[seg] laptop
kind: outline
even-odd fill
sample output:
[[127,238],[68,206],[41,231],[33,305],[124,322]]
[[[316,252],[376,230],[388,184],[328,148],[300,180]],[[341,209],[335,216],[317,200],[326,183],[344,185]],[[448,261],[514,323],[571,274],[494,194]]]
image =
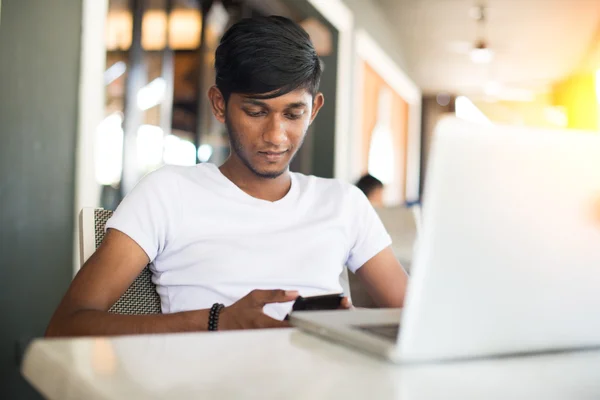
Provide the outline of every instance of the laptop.
[[447,117],[436,126],[423,200],[422,219],[404,309],[393,309],[342,311],[296,312],[291,314],[291,323],[301,329],[385,358],[394,362],[422,362],[512,355],[535,352],[556,351],[600,346],[600,133],[550,130],[475,124]]

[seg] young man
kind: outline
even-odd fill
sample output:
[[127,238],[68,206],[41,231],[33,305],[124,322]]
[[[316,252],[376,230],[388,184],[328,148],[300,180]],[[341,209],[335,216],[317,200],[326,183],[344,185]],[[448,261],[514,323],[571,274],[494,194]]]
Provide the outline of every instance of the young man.
[[[123,201],[107,224],[107,232],[104,242],[78,273],[54,315],[47,330],[48,336],[128,334],[208,330],[209,322],[218,330],[289,326],[284,319],[297,295],[307,296],[340,291],[339,276],[345,265],[358,275],[378,304],[384,307],[402,307],[407,277],[390,249],[391,240],[366,197],[355,187],[338,181],[291,173],[288,167],[324,101],[318,88],[321,71],[319,59],[305,31],[290,20],[280,17],[245,19],[231,27],[224,35],[216,52],[216,83],[208,93],[215,117],[227,126],[232,154],[220,168],[208,163],[187,167],[166,166],[146,176]],[[129,316],[111,314],[106,312],[125,291],[145,266],[150,262],[162,305],[163,315]],[[217,325],[214,317],[220,311]]]
[[374,207],[379,207],[383,206],[383,197],[384,185],[380,180],[373,176],[367,173],[360,178],[357,182],[356,185],[366,196],[370,202]]

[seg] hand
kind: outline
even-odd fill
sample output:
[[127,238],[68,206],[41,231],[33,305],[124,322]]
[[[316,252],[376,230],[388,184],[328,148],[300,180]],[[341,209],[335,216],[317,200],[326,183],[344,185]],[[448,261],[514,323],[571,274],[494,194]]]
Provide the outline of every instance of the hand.
[[343,297],[342,301],[341,301],[339,309],[354,309],[354,307],[348,297]]
[[219,319],[219,330],[250,329],[273,328],[283,328],[291,326],[287,321],[280,321],[269,317],[263,313],[263,308],[266,304],[287,302],[295,300],[300,294],[296,291],[272,290],[254,290],[230,306],[225,308],[220,312]]

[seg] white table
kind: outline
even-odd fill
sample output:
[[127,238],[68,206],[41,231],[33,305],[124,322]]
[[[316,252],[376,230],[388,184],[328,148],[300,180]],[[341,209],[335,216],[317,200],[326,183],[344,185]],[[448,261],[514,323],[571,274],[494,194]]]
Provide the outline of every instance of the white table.
[[64,400],[77,399],[95,400],[104,399],[228,399],[251,398],[296,399],[519,399],[600,399],[600,351],[585,351],[456,363],[409,365],[397,366],[291,329],[282,330],[142,336],[135,337],[52,340],[44,339],[33,342],[27,352],[22,368],[24,377],[47,398]]

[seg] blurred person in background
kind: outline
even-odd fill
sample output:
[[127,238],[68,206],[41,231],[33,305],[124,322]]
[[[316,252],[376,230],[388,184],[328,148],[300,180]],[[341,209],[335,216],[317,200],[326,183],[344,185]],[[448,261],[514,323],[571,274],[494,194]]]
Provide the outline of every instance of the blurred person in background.
[[383,194],[384,186],[382,182],[378,179],[371,175],[367,173],[360,178],[356,183],[356,185],[367,197],[371,204],[375,207],[383,207]]
[[[345,265],[360,279],[380,307],[399,307],[403,305],[407,276],[391,249],[391,239],[367,198],[354,186],[335,179],[326,179],[289,172],[289,164],[302,144],[308,128],[325,102],[318,89],[321,73],[320,61],[307,33],[297,24],[286,18],[273,16],[245,19],[235,24],[223,35],[215,55],[216,84],[207,92],[214,116],[226,126],[231,146],[230,156],[221,167],[207,163],[190,166],[166,166],[145,176],[122,202],[106,225],[107,233],[103,242],[78,273],[52,318],[46,333],[51,336],[112,335],[234,329],[288,327],[286,317],[296,297],[342,292],[339,277]],[[107,312],[149,263],[161,302],[162,315],[118,315]],[[343,299],[342,308],[350,308],[349,299]]]

